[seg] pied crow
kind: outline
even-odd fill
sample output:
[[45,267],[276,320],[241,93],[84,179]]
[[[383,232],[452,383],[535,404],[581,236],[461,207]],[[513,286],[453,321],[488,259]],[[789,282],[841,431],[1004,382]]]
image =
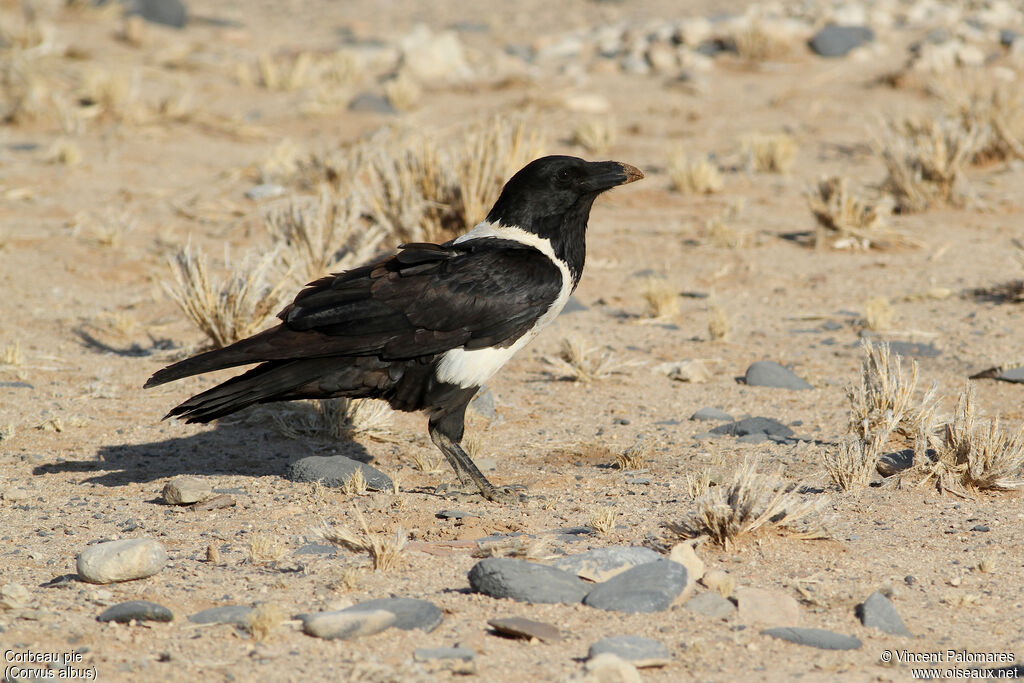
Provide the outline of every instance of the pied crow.
[[487,480],[461,447],[466,407],[481,385],[558,315],[579,282],[584,267],[587,223],[593,202],[601,192],[645,177],[636,167],[613,161],[589,162],[570,156],[547,156],[531,162],[509,180],[485,220],[461,236],[444,244],[417,243],[401,245],[395,254],[371,264],[324,277],[307,285],[279,314],[281,324],[223,348],[202,353],[158,371],[145,383],[146,388],[200,373],[257,363],[256,367],[181,403],[167,414],[191,422],[209,422],[254,404],[286,400],[343,397],[384,399],[396,410],[427,412],[431,440],[441,450],[464,486],[475,485],[486,500],[509,503],[519,498],[507,489],[498,489]]

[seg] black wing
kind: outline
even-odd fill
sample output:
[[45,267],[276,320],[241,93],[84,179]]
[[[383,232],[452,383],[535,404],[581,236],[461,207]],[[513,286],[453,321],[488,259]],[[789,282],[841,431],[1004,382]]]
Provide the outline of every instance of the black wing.
[[475,348],[510,345],[532,327],[555,301],[562,287],[562,274],[554,263],[535,248],[510,240],[488,238],[447,245],[405,244],[397,254],[376,264],[325,277],[310,284],[279,314],[282,324],[224,348],[204,353],[163,369],[148,380],[147,387],[202,372],[265,361],[338,356],[376,356],[383,360],[401,360],[431,356],[456,347]]

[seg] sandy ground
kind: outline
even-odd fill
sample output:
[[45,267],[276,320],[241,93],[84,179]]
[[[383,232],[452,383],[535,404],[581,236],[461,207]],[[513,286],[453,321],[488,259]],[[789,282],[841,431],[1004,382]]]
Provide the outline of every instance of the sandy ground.
[[[1007,652],[1021,662],[1022,507],[1015,493],[942,494],[926,483],[840,493],[827,479],[820,457],[848,427],[845,387],[858,379],[864,302],[885,296],[895,316],[882,338],[933,343],[942,354],[919,359],[922,386],[937,382],[946,415],[972,372],[1016,359],[1024,325],[1014,305],[983,302],[957,294],[1019,277],[1024,164],[999,162],[968,171],[985,204],[891,217],[889,224],[921,245],[873,252],[808,248],[784,236],[815,229],[803,190],[822,175],[843,174],[868,195],[886,174],[871,146],[879,115],[937,111],[939,102],[919,89],[879,85],[879,78],[903,67],[909,45],[934,27],[879,28],[877,43],[858,56],[826,61],[798,47],[784,59],[756,63],[725,54],[690,87],[671,77],[542,65],[500,80],[479,77],[505,48],[621,21],[680,18],[677,3],[657,2],[379,3],[361,2],[254,3],[229,11],[206,1],[190,6],[194,21],[182,31],[145,24],[135,44],[118,38],[124,27],[116,11],[43,6],[39,14],[64,49],[44,57],[51,91],[66,93],[69,108],[85,72],[131,73],[149,111],[188,92],[190,117],[101,115],[63,131],[51,104],[0,129],[0,343],[7,361],[0,368],[0,583],[26,586],[29,604],[0,613],[2,650],[78,652],[101,680],[175,679],[398,680],[446,678],[411,661],[413,648],[459,645],[474,648],[480,680],[562,680],[580,672],[590,642],[613,634],[656,638],[672,652],[671,665],[641,671],[648,680],[910,680],[909,667],[881,663],[883,650]],[[200,377],[142,392],[148,375],[205,342],[163,291],[168,253],[190,241],[216,255],[266,244],[260,204],[244,196],[283,139],[308,152],[335,149],[388,123],[443,138],[498,112],[521,113],[547,139],[546,151],[613,158],[645,169],[647,180],[601,197],[591,216],[587,271],[575,297],[587,310],[564,315],[491,382],[497,415],[471,420],[496,483],[525,483],[532,497],[517,508],[440,497],[432,487],[455,479],[445,467],[428,474],[414,466],[413,455],[435,458],[421,415],[396,415],[388,440],[361,439],[340,449],[362,451],[400,483],[400,493],[352,497],[286,480],[287,463],[305,455],[338,452],[337,444],[284,437],[264,419],[195,426],[159,421],[169,407],[215,381]],[[373,572],[365,557],[343,551],[331,557],[296,555],[320,517],[350,523],[356,505],[376,532],[400,528],[416,541],[441,542],[519,531],[547,540],[537,559],[613,545],[656,545],[667,537],[663,525],[693,511],[686,476],[708,468],[718,480],[749,455],[826,495],[824,540],[804,540],[771,529],[725,549],[705,543],[699,554],[741,585],[779,590],[801,601],[801,624],[858,636],[864,646],[848,653],[816,650],[766,638],[756,625],[713,620],[678,607],[651,615],[624,615],[577,606],[519,604],[471,594],[465,574],[477,560],[461,547],[440,556],[408,550],[390,572]],[[398,115],[333,109],[304,114],[305,91],[270,91],[236,76],[261,54],[335,49],[344,34],[392,44],[421,21],[438,30],[459,21],[479,78],[469,84],[427,86],[415,109]],[[322,641],[287,620],[260,642],[231,626],[197,627],[186,616],[215,605],[277,603],[288,616],[390,595],[426,598],[445,609],[445,622],[430,634],[392,630],[357,641]],[[106,586],[48,581],[75,572],[75,557],[91,540],[153,536],[168,548],[171,563],[153,578]],[[779,419],[807,440],[793,446],[692,439],[710,426],[687,418],[702,406]],[[613,354],[620,367],[610,378],[586,384],[561,380],[546,361],[573,332]],[[796,163],[787,174],[744,171],[737,140],[750,131],[787,131],[798,143]],[[666,169],[676,147],[695,157],[713,152],[726,170],[722,192],[690,197],[671,191]],[[202,513],[159,504],[162,485],[182,473],[198,476],[237,499],[236,507]],[[570,141],[586,114],[559,104],[581,94],[606,100],[617,133],[610,147],[594,155]],[[853,607],[880,588],[888,591],[914,638],[897,638],[860,626]],[[550,644],[502,639],[488,632],[487,619],[515,614],[558,625],[567,639]],[[150,599],[175,610],[171,624],[101,625],[95,617],[108,605],[130,599]],[[784,363],[815,386],[810,392],[748,387],[736,380],[750,363],[764,358]],[[975,382],[981,411],[1014,429],[1023,419],[1019,384]],[[645,325],[643,293],[649,274],[662,275],[679,291],[711,295],[684,298],[677,316]],[[707,383],[682,383],[655,371],[655,365],[704,358],[713,372]],[[617,453],[644,440],[652,444],[646,473],[610,468]],[[555,530],[584,527],[607,506],[616,512],[614,530],[569,541]],[[271,538],[285,553],[278,562],[251,562],[249,544],[255,533]],[[720,215],[744,242],[726,247],[708,237],[706,222]],[[744,3],[688,2],[687,17],[743,8]],[[712,340],[707,326],[713,306],[725,313],[729,330],[725,340]],[[480,515],[466,520],[437,520],[436,512],[454,506]],[[79,150],[79,164],[52,159],[67,140]],[[15,3],[1,3],[5,18],[20,16]],[[220,549],[221,562],[206,562],[210,544]],[[352,92],[380,90],[370,78]],[[83,342],[83,329],[108,347]]]

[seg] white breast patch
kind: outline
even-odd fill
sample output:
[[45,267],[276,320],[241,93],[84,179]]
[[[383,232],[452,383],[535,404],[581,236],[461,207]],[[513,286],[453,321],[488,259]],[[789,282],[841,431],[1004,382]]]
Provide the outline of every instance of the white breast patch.
[[463,348],[449,350],[442,355],[435,372],[438,380],[465,388],[482,384],[495,374],[511,357],[528,343],[562,311],[572,291],[572,279],[568,266],[556,256],[549,240],[519,228],[492,224],[484,221],[465,234],[454,240],[455,245],[472,239],[497,238],[510,240],[534,247],[550,259],[561,272],[562,284],[558,295],[545,313],[540,316],[534,326],[508,347],[467,350]]

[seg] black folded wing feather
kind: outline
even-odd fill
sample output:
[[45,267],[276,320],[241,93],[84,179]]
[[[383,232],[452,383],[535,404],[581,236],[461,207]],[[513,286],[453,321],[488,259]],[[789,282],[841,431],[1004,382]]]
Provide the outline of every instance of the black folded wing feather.
[[198,355],[157,372],[146,384],[152,386],[194,374],[259,362],[332,357],[375,356],[384,361],[429,357],[457,347],[509,346],[531,328],[557,298],[562,284],[562,274],[549,258],[531,246],[508,240],[488,238],[447,245],[405,244],[396,255],[377,263],[312,281],[279,315],[282,324],[224,348]]

